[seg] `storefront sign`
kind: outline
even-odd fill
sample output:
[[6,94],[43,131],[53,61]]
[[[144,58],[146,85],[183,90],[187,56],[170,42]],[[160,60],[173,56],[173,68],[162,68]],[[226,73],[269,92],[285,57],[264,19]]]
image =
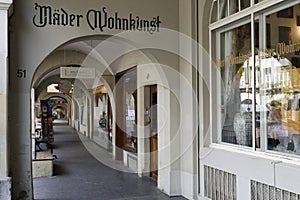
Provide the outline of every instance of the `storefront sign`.
[[71,78],[88,79],[94,79],[95,77],[95,68],[91,68],[75,67],[60,67],[60,78]]
[[62,8],[57,9],[52,7],[48,5],[40,5],[36,2],[34,8],[36,13],[33,17],[33,23],[35,27],[42,28],[48,26],[80,27],[85,22],[91,30],[97,30],[101,31],[108,30],[128,30],[135,31],[133,30],[149,32],[150,33],[159,32],[160,24],[162,23],[159,16],[152,17],[151,19],[144,19],[138,16],[135,16],[131,13],[129,13],[128,17],[120,17],[117,11],[111,15],[106,9],[106,7],[104,7],[100,10],[91,9],[87,11],[85,15],[81,14],[70,13],[66,9]]

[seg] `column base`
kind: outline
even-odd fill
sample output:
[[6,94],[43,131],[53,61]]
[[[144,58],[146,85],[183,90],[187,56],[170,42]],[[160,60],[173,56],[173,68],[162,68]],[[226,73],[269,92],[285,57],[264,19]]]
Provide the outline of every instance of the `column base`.
[[5,177],[7,178],[0,178],[0,199],[11,199],[11,178],[9,177]]

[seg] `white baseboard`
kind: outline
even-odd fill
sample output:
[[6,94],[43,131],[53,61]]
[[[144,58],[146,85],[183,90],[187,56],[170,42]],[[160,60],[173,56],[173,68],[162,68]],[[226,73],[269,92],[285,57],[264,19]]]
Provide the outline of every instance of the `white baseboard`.
[[195,189],[197,188],[196,182],[195,181],[197,177],[196,175],[187,172],[179,171],[174,171],[170,172],[170,196],[182,196],[188,199],[193,199],[194,193],[196,193]]
[[194,174],[182,171],[181,172],[181,191],[182,191],[181,195],[186,198],[189,199],[193,199],[195,193],[196,195],[197,189],[196,191],[197,187],[196,183],[197,179],[197,175],[194,175]]
[[181,172],[179,171],[171,171],[170,174],[170,196],[180,196],[182,192],[181,187],[182,184],[181,179]]

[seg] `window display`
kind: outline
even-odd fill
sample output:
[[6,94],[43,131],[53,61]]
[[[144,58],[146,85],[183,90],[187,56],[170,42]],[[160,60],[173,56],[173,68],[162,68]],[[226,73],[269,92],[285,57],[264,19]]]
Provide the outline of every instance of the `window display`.
[[99,85],[94,89],[93,90],[94,100],[93,107],[94,105],[93,112],[94,116],[93,117],[93,140],[104,148],[111,152],[112,148],[112,109],[110,101],[109,95],[105,86],[103,83],[99,83]]
[[136,67],[133,68],[129,70],[122,73],[117,76],[116,93],[118,101],[117,104],[117,113],[118,111],[117,120],[117,146],[125,150],[137,153],[137,99],[137,74]]
[[237,144],[248,146],[252,146],[252,110],[249,109],[252,107],[250,80],[251,76],[249,76],[250,71],[250,67],[246,65],[245,61],[251,56],[251,49],[250,24],[248,23],[231,30],[221,33],[220,64],[220,71],[222,79],[221,86],[222,84],[221,96],[220,101],[223,105],[222,113],[223,117],[222,142]]
[[[300,37],[297,25],[297,17],[292,13],[300,13],[300,5],[295,5],[266,16],[266,22],[272,27],[270,34],[265,37],[270,38],[271,43],[271,47],[268,51],[260,52],[259,62],[258,65],[261,70],[261,91],[260,95],[261,103],[268,106],[268,110],[261,122],[266,122],[260,129],[260,133],[265,134],[267,139],[267,149],[280,152],[289,153],[295,153],[300,155],[300,149],[298,149],[300,128],[300,121],[298,107],[299,103],[298,96],[300,89],[300,75],[300,67],[296,61],[299,59],[300,47]],[[267,62],[265,61],[272,59],[272,62]]]
[[217,100],[217,104],[222,106],[215,108],[219,120],[220,128],[216,131],[221,132],[221,137],[212,137],[219,142],[251,147],[255,149],[259,148],[262,151],[268,151],[300,155],[300,51],[300,31],[298,19],[300,15],[300,3],[293,5],[290,1],[291,5],[287,7],[274,6],[275,12],[270,12],[270,9],[266,15],[263,10],[253,14],[253,18],[246,16],[238,22],[231,23],[232,29],[227,23],[226,27],[219,27],[212,31],[212,56],[220,78],[215,85],[217,89],[214,96]]

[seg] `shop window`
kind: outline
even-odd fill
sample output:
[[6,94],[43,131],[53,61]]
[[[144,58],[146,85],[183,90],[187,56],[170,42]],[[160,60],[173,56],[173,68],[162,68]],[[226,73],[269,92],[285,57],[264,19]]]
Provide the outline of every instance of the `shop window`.
[[117,146],[125,150],[133,152],[137,152],[137,93],[137,78],[136,67],[124,72],[117,75],[116,80],[117,78],[116,88],[117,110]]
[[136,92],[132,93],[128,93],[127,91],[126,96],[126,139],[125,144],[127,147],[131,147],[135,149],[136,149],[137,142],[136,125]]
[[222,102],[223,111],[222,109],[223,121],[222,134],[221,141],[224,142],[248,146],[252,146],[252,102],[251,73],[252,69],[248,62],[251,52],[251,39],[250,35],[251,27],[249,23],[248,23],[220,34],[220,55],[221,66],[219,66],[222,80],[220,83],[219,87],[222,88],[217,96],[221,97],[220,102]]
[[[211,24],[219,19],[222,19],[227,17],[240,11],[250,7],[251,5],[251,0],[214,0],[213,2],[211,14]],[[260,2],[264,0],[255,0],[255,3],[259,3]]]
[[86,97],[87,98],[84,93],[82,93],[81,100],[81,106],[80,104],[81,108],[81,124],[83,125],[87,125],[87,101]]
[[[295,64],[292,63],[293,58],[297,58],[300,51],[300,37],[297,25],[297,17],[294,16],[293,12],[300,14],[300,5],[295,5],[266,16],[266,20],[272,28],[270,33],[272,54],[268,53],[263,56],[259,57],[260,64],[258,64],[259,67],[264,69],[261,74],[263,78],[260,90],[265,91],[260,93],[261,103],[268,106],[268,110],[264,115],[264,119],[261,119],[261,122],[265,121],[264,126],[260,127],[260,134],[264,134],[267,139],[267,149],[269,150],[287,153],[300,154],[299,144],[300,124],[299,99],[300,84],[300,71]],[[273,62],[265,62],[269,60]],[[269,48],[267,52],[271,51]]]
[[[298,26],[300,17],[300,4],[296,1],[289,1],[290,5],[282,4],[274,5],[268,8],[261,8],[257,5],[257,10],[253,9],[252,18],[250,14],[241,15],[240,21],[236,21],[230,24],[223,23],[220,27],[216,27],[212,30],[211,53],[215,66],[212,71],[212,77],[220,77],[212,82],[214,94],[212,96],[213,105],[220,105],[211,108],[217,113],[213,115],[213,120],[218,121],[219,127],[213,127],[213,140],[220,143],[251,147],[254,150],[283,153],[288,155],[293,154],[300,155],[300,112],[299,108],[300,100],[300,68],[299,64],[300,56],[300,30]],[[252,5],[248,4],[244,4],[248,7]],[[275,9],[273,13],[269,10]]]

